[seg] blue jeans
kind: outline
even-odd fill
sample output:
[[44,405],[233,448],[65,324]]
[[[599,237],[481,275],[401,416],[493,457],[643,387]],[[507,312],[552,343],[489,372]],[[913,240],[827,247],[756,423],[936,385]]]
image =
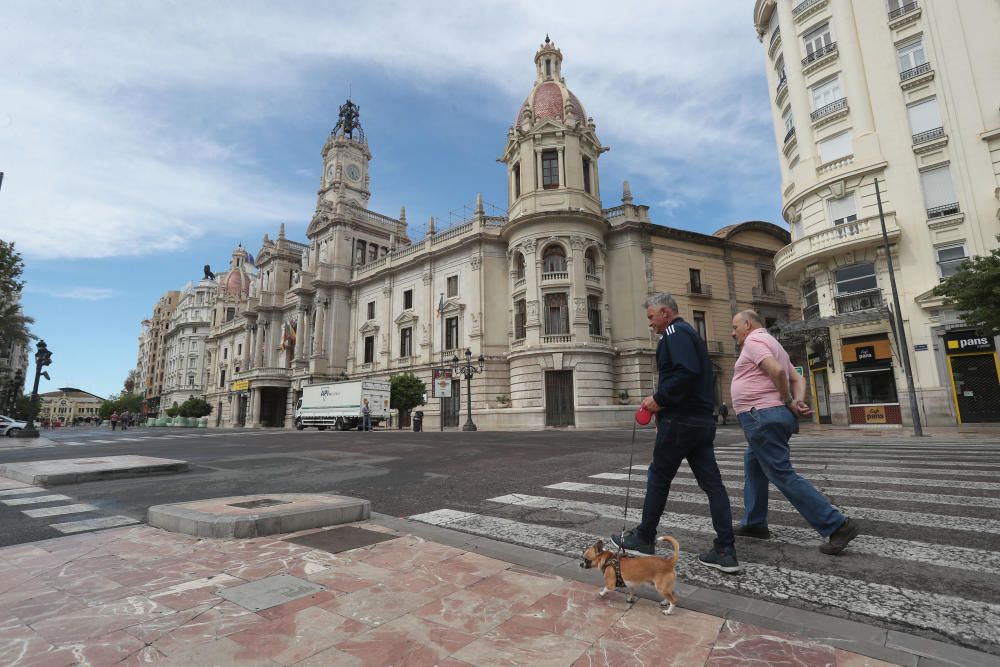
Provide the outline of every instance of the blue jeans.
[[372,421],[370,415],[363,415],[363,430],[368,431],[372,431]]
[[671,484],[682,461],[686,459],[701,489],[707,494],[714,528],[717,534],[714,545],[720,551],[733,549],[734,543],[730,502],[715,458],[713,445],[716,427],[712,415],[701,417],[664,417],[659,422],[652,462],[648,468],[646,493],[643,508],[642,521],[637,529],[639,536],[645,540],[655,539],[658,524],[665,508]]
[[737,417],[749,443],[744,456],[745,472],[744,499],[745,513],[740,523],[744,526],[767,526],[768,502],[768,484],[772,482],[811,526],[824,537],[828,537],[840,527],[846,519],[810,482],[796,473],[791,465],[789,442],[792,435],[798,432],[798,419],[790,410],[782,406],[739,413]]

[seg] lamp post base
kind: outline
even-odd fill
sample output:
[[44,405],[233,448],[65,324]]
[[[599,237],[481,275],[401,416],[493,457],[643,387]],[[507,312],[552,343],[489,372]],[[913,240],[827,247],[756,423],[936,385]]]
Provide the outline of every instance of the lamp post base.
[[465,431],[476,431],[478,430],[475,424],[470,420],[463,425],[462,430]]

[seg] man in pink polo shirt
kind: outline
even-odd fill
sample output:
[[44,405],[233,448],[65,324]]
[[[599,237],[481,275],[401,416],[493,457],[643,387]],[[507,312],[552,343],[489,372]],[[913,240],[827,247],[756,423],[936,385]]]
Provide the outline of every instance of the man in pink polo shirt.
[[771,535],[767,524],[769,483],[773,483],[816,531],[829,540],[818,547],[823,554],[839,554],[860,532],[859,527],[830,503],[812,484],[794,471],[790,461],[789,439],[798,431],[798,417],[810,414],[811,410],[804,400],[805,381],[792,365],[788,355],[776,339],[768,333],[759,315],[750,309],[736,314],[732,321],[732,335],[741,348],[731,387],[734,411],[748,441],[745,455],[744,516],[734,533],[740,536],[769,539]]

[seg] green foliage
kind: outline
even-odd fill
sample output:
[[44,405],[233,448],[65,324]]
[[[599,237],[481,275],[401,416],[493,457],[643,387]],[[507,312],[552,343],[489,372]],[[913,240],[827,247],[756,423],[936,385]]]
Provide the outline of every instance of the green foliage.
[[14,243],[0,240],[0,299],[7,299],[19,294],[25,283],[20,279],[23,273],[23,262],[20,254],[16,252]]
[[25,283],[21,278],[24,266],[20,254],[16,252],[14,243],[0,240],[0,348],[5,348],[12,343],[24,343],[34,338],[27,327],[34,322],[33,318],[27,317],[21,312],[20,293]]
[[390,377],[391,386],[390,407],[398,409],[402,414],[423,403],[423,395],[426,390],[425,384],[412,373],[404,373]]
[[505,395],[497,395],[496,398],[496,402],[501,405],[505,405],[509,403],[509,398]]
[[171,407],[167,408],[165,412],[166,412],[167,416],[172,418],[179,415],[180,409],[176,400]]
[[111,396],[102,403],[99,412],[99,416],[103,419],[108,419],[114,411],[120,413],[127,411],[134,415],[138,416],[142,416],[142,406],[143,400],[141,395],[131,393],[124,392]]
[[22,420],[26,420],[32,412],[32,404],[30,395],[23,395],[16,399],[15,411],[13,415],[9,415],[17,419]]
[[964,320],[969,324],[976,327],[981,334],[989,336],[1000,335],[1000,248],[991,251],[989,256],[973,258],[964,262],[954,275],[941,282],[934,290],[934,294],[943,298],[945,304],[955,306]]
[[190,397],[177,409],[179,416],[193,418],[198,418],[206,416],[210,414],[212,409],[210,404],[202,398]]

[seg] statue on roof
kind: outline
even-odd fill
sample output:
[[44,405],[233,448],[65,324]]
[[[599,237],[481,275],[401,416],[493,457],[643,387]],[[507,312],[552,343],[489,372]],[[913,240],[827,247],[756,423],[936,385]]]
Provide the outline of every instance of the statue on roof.
[[355,140],[354,134],[356,130],[358,134],[357,140],[363,142],[364,140],[364,133],[360,125],[359,118],[360,108],[349,99],[340,107],[339,114],[339,118],[333,130],[334,135],[341,134]]
[[214,280],[216,275],[211,271],[209,263],[204,266],[204,279],[209,280],[209,279]]

